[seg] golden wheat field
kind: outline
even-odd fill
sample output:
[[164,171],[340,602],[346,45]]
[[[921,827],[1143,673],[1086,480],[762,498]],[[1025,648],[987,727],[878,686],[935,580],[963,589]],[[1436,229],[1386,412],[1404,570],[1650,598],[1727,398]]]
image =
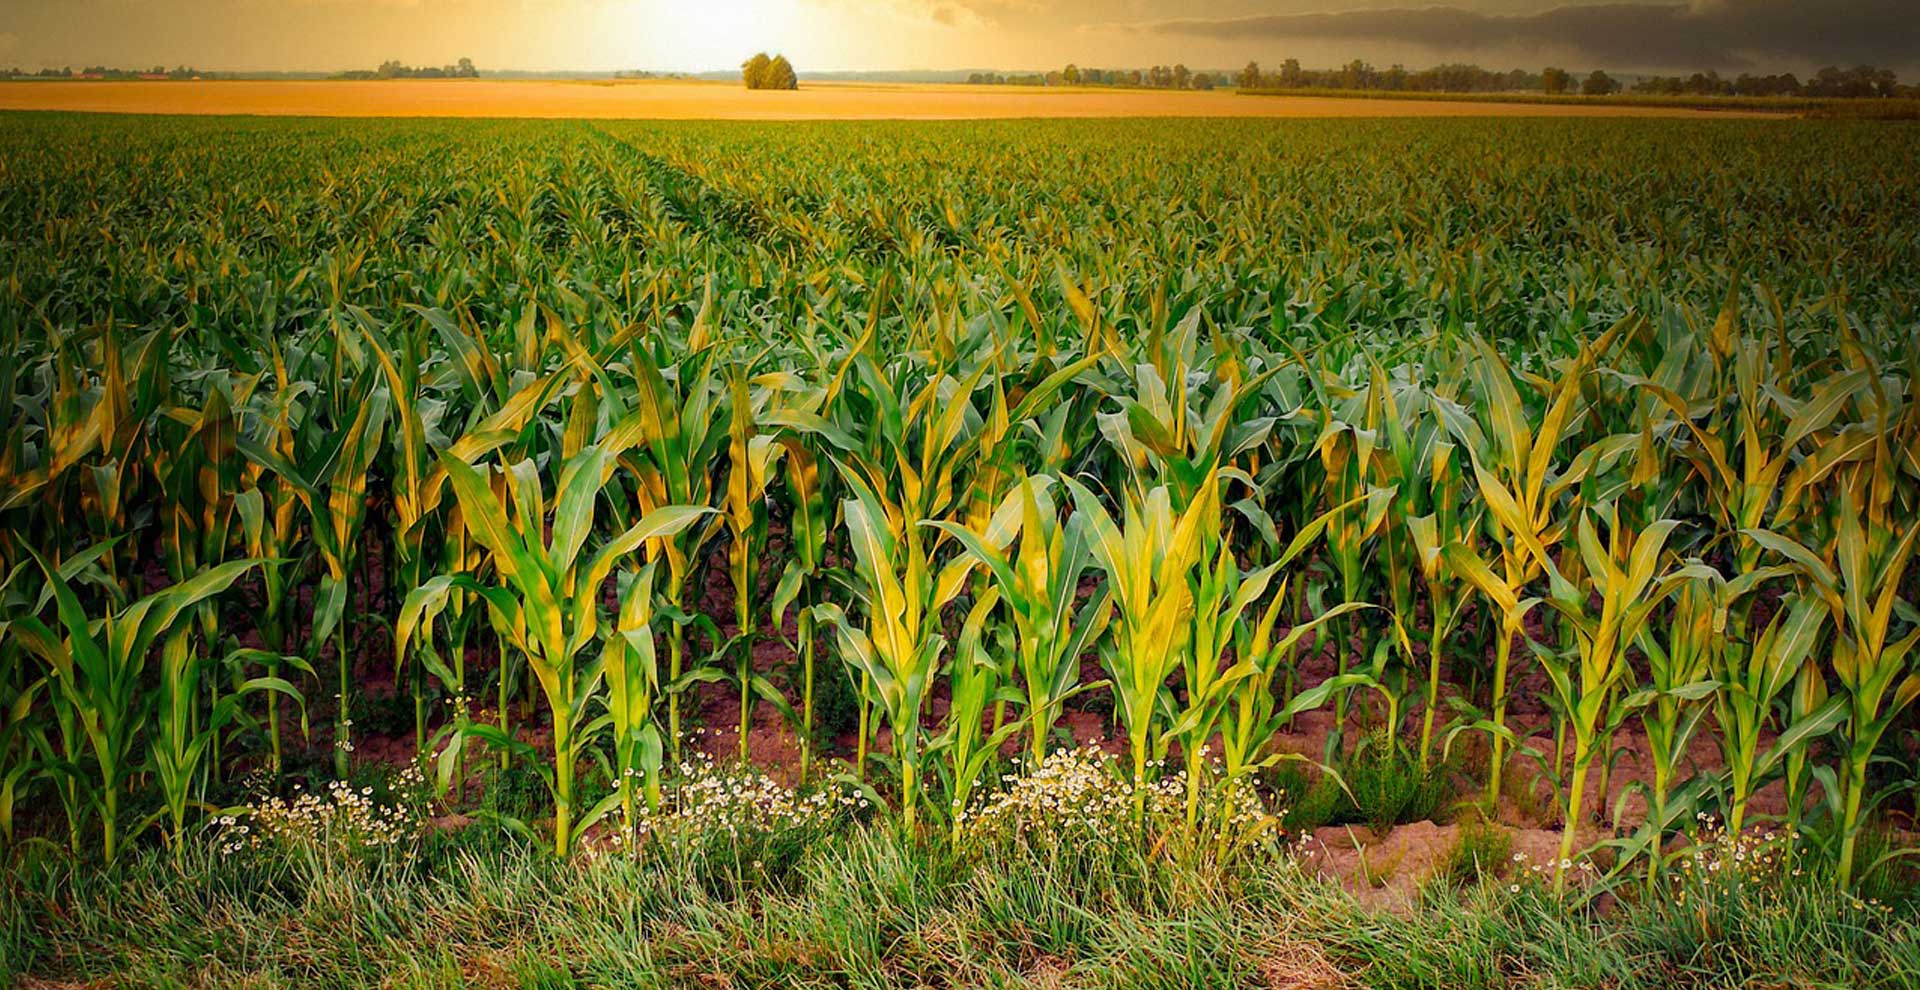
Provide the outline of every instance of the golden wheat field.
[[989,87],[947,84],[810,83],[793,92],[750,91],[730,82],[652,81],[246,80],[189,82],[32,82],[0,86],[0,110],[45,110],[167,114],[362,117],[507,117],[530,118],[803,120],[814,119],[948,119],[1152,117],[1607,117],[1630,116],[1683,117],[1766,116],[1752,111],[1704,111],[1674,107],[1463,102],[1316,97],[1248,97],[1222,91],[1167,91],[1081,88]]

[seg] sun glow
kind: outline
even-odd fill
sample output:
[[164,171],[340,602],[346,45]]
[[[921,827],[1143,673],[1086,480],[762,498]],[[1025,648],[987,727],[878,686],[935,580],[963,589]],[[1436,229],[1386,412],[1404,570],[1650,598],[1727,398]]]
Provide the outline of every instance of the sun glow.
[[759,50],[782,51],[799,62],[814,45],[819,33],[818,24],[829,17],[830,11],[818,4],[807,4],[799,0],[628,0],[619,19],[624,60],[635,67],[680,71],[706,70],[736,64]]

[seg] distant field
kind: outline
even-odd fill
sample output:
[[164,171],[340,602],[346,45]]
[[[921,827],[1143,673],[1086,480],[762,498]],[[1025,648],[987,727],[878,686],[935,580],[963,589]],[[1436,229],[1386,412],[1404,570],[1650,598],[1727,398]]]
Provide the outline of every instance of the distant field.
[[1439,101],[1336,97],[1244,97],[1229,91],[1201,92],[970,86],[959,84],[811,83],[796,92],[754,92],[728,83],[647,81],[643,82],[390,80],[386,81],[28,82],[0,84],[0,109],[183,114],[222,114],[369,117],[491,117],[633,119],[952,119],[1044,117],[1334,117],[1637,116],[1686,117],[1765,116],[1747,111],[1700,111],[1683,107]]

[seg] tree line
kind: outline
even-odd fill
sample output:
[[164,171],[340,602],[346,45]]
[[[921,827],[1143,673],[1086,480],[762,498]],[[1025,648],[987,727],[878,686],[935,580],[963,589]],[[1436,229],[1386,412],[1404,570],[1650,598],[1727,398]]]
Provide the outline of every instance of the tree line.
[[162,64],[142,69],[113,68],[101,65],[87,66],[77,70],[71,67],[43,68],[32,72],[15,66],[0,72],[4,77],[15,78],[69,79],[73,78],[119,80],[152,79],[187,80],[201,77],[201,72],[191,67],[179,66],[169,69]]
[[412,67],[397,60],[387,60],[372,70],[352,70],[338,74],[332,78],[357,80],[374,79],[398,79],[477,78],[479,74],[471,59],[462,56],[455,64],[436,67],[432,66]]
[[1849,68],[1830,66],[1822,68],[1803,82],[1791,72],[1761,76],[1745,73],[1731,79],[1722,78],[1717,72],[1696,72],[1689,76],[1655,76],[1640,80],[1632,87],[1633,91],[1666,95],[1795,96],[1825,98],[1882,98],[1917,95],[1920,87],[1901,84],[1894,70],[1862,65]]
[[1518,69],[1505,72],[1491,71],[1474,64],[1450,63],[1412,72],[1399,63],[1382,70],[1361,59],[1355,59],[1337,68],[1317,70],[1303,67],[1297,58],[1284,59],[1277,71],[1265,72],[1257,61],[1249,61],[1234,80],[1240,89],[1281,89],[1320,88],[1362,90],[1371,89],[1442,92],[1505,92],[1539,87],[1541,76]]
[[797,76],[791,64],[784,55],[777,54],[770,57],[766,52],[759,52],[742,64],[742,79],[747,89],[797,90]]
[[[1359,58],[1333,69],[1305,69],[1297,59],[1288,58],[1272,73],[1250,60],[1234,80],[1239,89],[1326,89],[1464,93],[1539,91],[1549,94],[1605,95],[1623,90],[1623,83],[1603,70],[1594,70],[1583,77],[1563,68],[1547,67],[1536,74],[1520,69],[1499,72],[1468,63],[1449,63],[1414,72],[1399,63],[1382,70]],[[1651,76],[1634,82],[1632,92],[1662,95],[1789,96],[1828,98],[1854,98],[1912,96],[1917,87],[1900,84],[1895,71],[1866,65],[1849,68],[1826,66],[1803,82],[1791,73],[1760,75],[1745,73],[1728,80],[1711,71],[1687,76]]]
[[1183,64],[1151,66],[1148,70],[1085,68],[1070,63],[1062,69],[1039,73],[1011,73],[983,72],[971,73],[967,79],[968,84],[1051,86],[1069,85],[1208,90],[1230,84],[1226,73],[1191,70]]

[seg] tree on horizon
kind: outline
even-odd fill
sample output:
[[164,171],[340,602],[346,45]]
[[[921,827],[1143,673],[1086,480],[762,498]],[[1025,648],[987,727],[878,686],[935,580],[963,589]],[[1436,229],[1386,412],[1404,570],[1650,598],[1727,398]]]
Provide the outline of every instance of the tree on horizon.
[[745,86],[749,89],[762,89],[768,68],[772,62],[766,52],[758,52],[742,64],[742,75]]
[[742,64],[742,80],[747,89],[797,90],[797,75],[791,64],[784,55],[769,56],[766,52],[759,52]]
[[797,74],[789,61],[784,55],[776,54],[769,64],[763,88],[775,90],[797,90]]

